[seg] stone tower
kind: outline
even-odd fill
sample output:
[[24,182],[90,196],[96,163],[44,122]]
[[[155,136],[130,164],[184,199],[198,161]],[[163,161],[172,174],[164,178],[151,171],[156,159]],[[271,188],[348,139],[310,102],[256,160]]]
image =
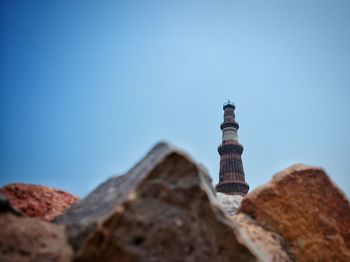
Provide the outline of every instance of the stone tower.
[[243,166],[241,156],[243,151],[243,147],[238,141],[237,131],[239,128],[239,124],[235,120],[235,105],[229,101],[223,105],[224,115],[224,121],[220,127],[222,131],[222,144],[218,147],[218,151],[220,156],[220,163],[219,182],[216,186],[216,191],[231,195],[246,195],[249,189],[249,185],[245,182],[245,178]]

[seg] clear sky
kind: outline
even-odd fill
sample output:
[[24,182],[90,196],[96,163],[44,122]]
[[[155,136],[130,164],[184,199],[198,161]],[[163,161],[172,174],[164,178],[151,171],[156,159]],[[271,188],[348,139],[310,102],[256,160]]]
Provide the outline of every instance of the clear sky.
[[236,118],[240,125],[239,139],[244,148],[242,157],[248,183],[253,188],[268,181],[273,174],[294,163],[302,163],[324,167],[331,177],[350,196],[350,1],[283,0],[273,1],[94,1],[3,1],[0,5],[0,87],[0,112],[1,116],[0,145],[0,186],[13,182],[23,182],[53,186],[83,197],[109,176],[126,172],[159,140],[167,140],[184,149],[207,167],[215,183],[218,181],[219,159],[217,148],[221,141],[222,104],[229,99],[236,103]]

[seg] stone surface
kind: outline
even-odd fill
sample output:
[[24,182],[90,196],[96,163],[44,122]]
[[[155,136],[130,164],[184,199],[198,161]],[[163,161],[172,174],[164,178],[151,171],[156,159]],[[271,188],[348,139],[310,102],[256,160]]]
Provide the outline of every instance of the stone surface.
[[246,243],[246,234],[237,227],[226,215],[219,206],[212,187],[208,182],[208,177],[204,170],[190,159],[186,154],[167,144],[159,143],[145,157],[125,175],[111,178],[100,186],[88,196],[69,209],[56,219],[57,223],[64,224],[68,227],[69,239],[76,252],[75,261],[149,261],[254,261],[261,260],[255,252],[254,243]]
[[217,199],[218,199],[220,204],[225,211],[230,215],[236,214],[235,213],[236,211],[240,205],[241,202],[243,198],[241,195],[228,195],[223,193],[217,192],[216,195]]
[[[12,210],[12,208],[0,209],[0,262],[68,262],[72,260],[73,253],[72,249],[68,243],[64,226],[49,223],[36,218],[32,218],[25,216],[16,215]],[[9,205],[4,198],[0,198],[0,206],[4,207]]]
[[295,165],[275,175],[270,183],[258,188],[249,194],[244,198],[237,213],[245,213],[254,219],[265,229],[278,234],[285,240],[286,248],[294,261],[350,261],[350,209],[349,202],[345,196],[329,178],[322,169],[318,168],[301,165]]
[[250,241],[256,246],[256,252],[260,253],[259,257],[264,257],[266,261],[291,261],[290,257],[284,248],[284,241],[281,236],[276,233],[271,232],[266,230],[261,226],[257,222],[247,215],[242,213],[231,216],[231,218],[234,222],[238,224],[239,228],[245,232],[248,236],[250,237],[246,239],[246,243]]
[[43,186],[27,184],[21,184],[11,184],[7,185],[0,189],[0,194],[5,195],[13,207],[21,211],[27,215],[31,217],[37,217],[47,221],[51,221],[57,216],[61,214],[64,210],[72,205],[77,202],[79,198],[72,195],[61,190],[56,189]]
[[17,209],[12,206],[8,200],[6,196],[0,194],[0,213],[6,212],[10,212],[17,215],[22,215],[22,213]]

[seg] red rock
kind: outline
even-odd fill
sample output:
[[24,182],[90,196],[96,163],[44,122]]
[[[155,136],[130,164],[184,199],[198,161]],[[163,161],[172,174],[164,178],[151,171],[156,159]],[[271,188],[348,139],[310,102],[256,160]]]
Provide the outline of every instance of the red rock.
[[77,202],[79,198],[63,191],[56,189],[43,186],[27,184],[9,184],[0,189],[0,193],[6,196],[12,206],[21,211],[27,215],[31,217],[37,217],[47,221],[52,221],[56,217],[61,214],[64,210],[72,205]]
[[272,232],[279,234],[284,239],[287,250],[295,261],[350,261],[350,205],[348,200],[342,192],[330,179],[321,168],[309,167],[302,165],[295,165],[275,175],[269,183],[256,189],[244,198],[237,213],[244,213],[256,220],[259,225]]

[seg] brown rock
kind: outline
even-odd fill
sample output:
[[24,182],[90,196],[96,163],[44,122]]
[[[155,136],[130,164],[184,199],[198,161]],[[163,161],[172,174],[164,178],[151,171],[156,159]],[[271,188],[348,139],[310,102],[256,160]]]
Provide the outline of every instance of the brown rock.
[[231,218],[234,222],[238,224],[239,228],[247,234],[246,242],[251,242],[251,246],[255,246],[256,253],[260,253],[259,257],[264,258],[264,261],[283,261],[287,262],[291,260],[289,256],[284,248],[284,241],[281,236],[276,233],[272,232],[266,230],[261,226],[254,220],[246,214],[241,213],[231,216]]
[[67,225],[71,242],[75,248],[76,254],[75,261],[116,261],[120,262],[127,261],[255,261],[259,258],[250,246],[245,244],[245,240],[240,229],[230,221],[219,207],[206,173],[185,154],[162,142],[154,147],[151,152],[125,175],[112,178],[101,185],[87,197],[69,209],[61,216],[56,219],[57,222]]
[[72,195],[61,190],[56,189],[43,186],[27,184],[21,184],[11,184],[7,185],[0,189],[0,193],[6,196],[13,207],[14,207],[31,217],[37,217],[47,221],[52,221],[56,217],[61,214],[64,210],[72,205],[77,202],[79,198]]
[[[36,218],[32,218],[24,216],[20,216],[15,214],[10,210],[5,211],[3,208],[0,214],[0,262],[67,262],[72,260],[73,251],[68,243],[67,244],[65,229],[63,226],[49,223]],[[4,199],[0,199],[1,204]],[[2,206],[8,205],[6,203]]]
[[237,213],[244,213],[250,216],[266,229],[281,235],[286,242],[287,247],[294,260],[301,261],[350,261],[350,206],[348,201],[345,196],[329,178],[321,168],[309,167],[302,165],[295,165],[275,175],[270,183],[257,189],[250,193],[244,198]]

